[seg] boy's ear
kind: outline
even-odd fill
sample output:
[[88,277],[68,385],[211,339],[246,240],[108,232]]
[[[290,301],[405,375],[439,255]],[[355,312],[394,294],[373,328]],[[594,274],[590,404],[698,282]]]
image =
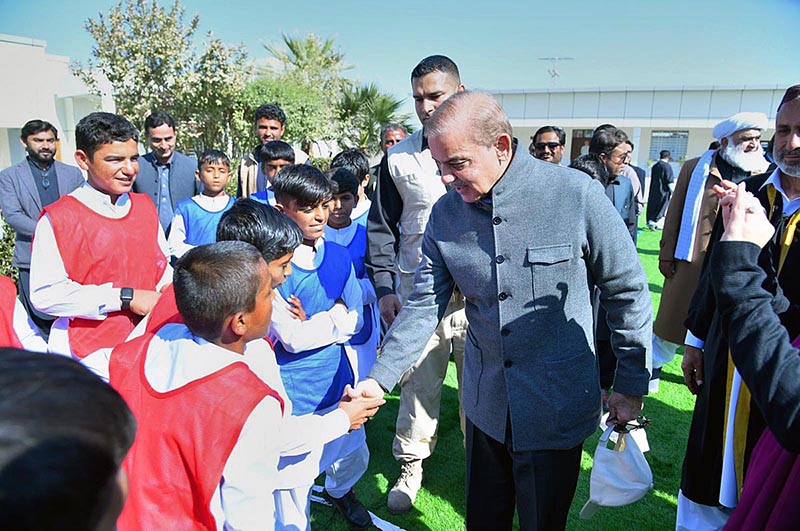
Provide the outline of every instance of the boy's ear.
[[84,150],[79,149],[75,151],[74,157],[79,167],[84,171],[88,171],[88,163],[91,162],[89,157]]
[[236,312],[226,320],[225,327],[229,329],[235,336],[240,337],[245,335],[247,330],[247,321],[245,316],[245,312]]
[[285,213],[285,207],[280,203],[276,203],[274,207],[276,210],[282,213]]
[[200,176],[200,174],[199,169],[196,169],[194,174],[196,179],[199,180]]

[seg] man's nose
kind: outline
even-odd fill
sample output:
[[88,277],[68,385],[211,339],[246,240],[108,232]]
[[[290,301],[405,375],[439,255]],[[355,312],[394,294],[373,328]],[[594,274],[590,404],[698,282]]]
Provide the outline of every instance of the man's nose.
[[796,131],[793,131],[789,136],[787,140],[787,148],[792,150],[800,148],[800,130]]

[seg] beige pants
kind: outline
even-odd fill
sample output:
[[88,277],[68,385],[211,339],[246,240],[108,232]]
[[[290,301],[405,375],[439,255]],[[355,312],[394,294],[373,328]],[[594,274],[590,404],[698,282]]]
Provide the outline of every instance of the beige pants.
[[[393,456],[399,461],[407,461],[424,459],[430,456],[436,446],[441,394],[450,356],[453,355],[456,364],[459,389],[459,413],[462,435],[465,430],[464,414],[461,405],[461,383],[467,322],[464,310],[464,297],[460,292],[456,292],[451,299],[441,322],[428,342],[420,358],[412,368],[404,374],[400,381],[401,393],[396,429],[396,434],[393,444]],[[398,292],[403,302],[411,290],[409,285],[413,283],[413,275],[402,275]]]

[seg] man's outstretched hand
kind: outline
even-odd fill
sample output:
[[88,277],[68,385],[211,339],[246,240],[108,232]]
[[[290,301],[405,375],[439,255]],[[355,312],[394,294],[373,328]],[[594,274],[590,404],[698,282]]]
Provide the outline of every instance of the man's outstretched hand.
[[386,392],[377,381],[371,378],[368,378],[357,383],[355,387],[346,386],[345,391],[346,395],[353,399],[362,397],[367,398],[382,398]]

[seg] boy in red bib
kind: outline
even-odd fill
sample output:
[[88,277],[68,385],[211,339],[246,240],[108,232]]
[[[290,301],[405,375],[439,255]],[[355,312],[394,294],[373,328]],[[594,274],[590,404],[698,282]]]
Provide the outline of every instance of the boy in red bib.
[[81,120],[76,127],[76,162],[87,174],[87,183],[43,209],[34,234],[31,264],[31,301],[41,311],[58,317],[53,326],[48,345],[49,352],[75,357],[107,381],[108,375],[108,357],[112,348],[123,342],[141,318],[149,312],[160,296],[159,290],[170,282],[172,272],[167,261],[167,244],[152,202],[146,195],[129,193],[138,173],[138,131],[127,119],[110,113],[92,113]]
[[278,456],[290,446],[304,452],[361,425],[383,401],[374,404],[346,402],[338,416],[319,417],[306,422],[290,422],[291,403],[286,400],[270,344],[263,340],[271,320],[274,274],[257,249],[241,241],[227,241],[192,249],[176,264],[174,294],[182,323],[163,324],[155,335],[147,334],[113,349],[110,365],[110,382],[129,403],[139,422],[139,435],[124,466],[131,478],[130,499],[118,523],[120,531],[136,529],[220,529],[278,529],[272,493],[279,484]]
[[223,527],[239,529],[267,529],[274,516],[272,493],[277,472],[278,451],[275,444],[279,439],[284,403],[280,396],[256,374],[259,359],[245,352],[245,343],[266,336],[270,323],[273,293],[268,268],[257,249],[243,242],[223,242],[189,250],[175,267],[174,286],[176,302],[185,325],[168,323],[157,335],[147,334],[115,349],[110,362],[110,382],[128,402],[139,423],[138,435],[124,466],[130,478],[130,496],[117,525],[120,531],[146,529],[216,530]]

